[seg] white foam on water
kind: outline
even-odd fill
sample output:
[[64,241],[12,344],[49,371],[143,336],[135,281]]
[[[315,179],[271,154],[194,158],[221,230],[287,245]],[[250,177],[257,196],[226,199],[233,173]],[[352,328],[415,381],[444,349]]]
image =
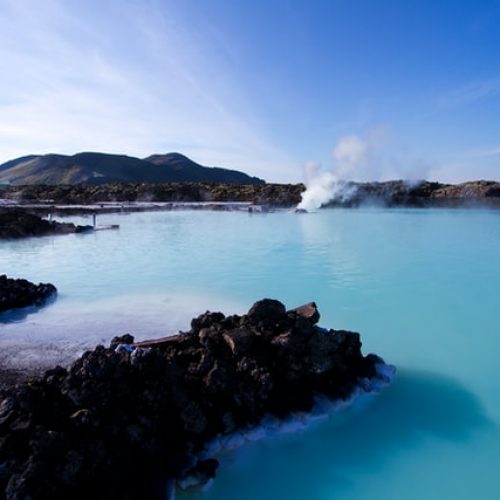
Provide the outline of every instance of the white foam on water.
[[172,294],[145,294],[125,295],[102,300],[78,302],[61,297],[53,304],[30,314],[17,322],[18,312],[2,316],[0,326],[0,366],[5,368],[28,369],[42,369],[51,367],[57,364],[66,365],[75,359],[85,351],[99,344],[107,345],[114,336],[130,333],[138,340],[157,338],[175,334],[180,330],[189,330],[191,319],[207,310],[244,312],[246,307],[222,297],[173,292]]
[[[197,455],[197,459],[201,461],[212,457],[223,451],[231,451],[243,447],[249,443],[272,437],[279,434],[292,433],[304,430],[317,423],[326,420],[332,413],[343,409],[353,404],[363,404],[365,400],[377,394],[385,387],[391,383],[395,375],[396,369],[393,365],[389,365],[382,362],[376,365],[376,376],[371,379],[363,379],[346,400],[331,399],[322,397],[316,398],[314,407],[311,412],[295,412],[285,419],[280,419],[270,415],[265,416],[258,426],[246,429],[223,436],[218,436],[206,445],[205,449]],[[199,486],[195,477],[189,476],[177,482],[177,486],[183,490]],[[202,485],[203,489],[207,489],[208,485]]]

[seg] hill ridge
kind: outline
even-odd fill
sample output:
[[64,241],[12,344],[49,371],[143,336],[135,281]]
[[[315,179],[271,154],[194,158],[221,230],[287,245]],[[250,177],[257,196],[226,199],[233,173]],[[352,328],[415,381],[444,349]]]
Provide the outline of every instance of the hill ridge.
[[261,184],[266,181],[240,171],[218,167],[208,167],[200,165],[181,153],[176,152],[154,154],[142,159],[130,155],[88,151],[84,151],[71,155],[52,153],[37,155],[26,155],[6,162],[0,165],[0,184],[6,185],[69,184],[84,184],[97,185],[111,183],[141,183],[196,182],[238,184]]

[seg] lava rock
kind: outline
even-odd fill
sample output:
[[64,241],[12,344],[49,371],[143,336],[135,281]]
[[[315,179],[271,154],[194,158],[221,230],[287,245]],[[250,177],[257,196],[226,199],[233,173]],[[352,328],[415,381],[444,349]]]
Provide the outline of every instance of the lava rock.
[[88,232],[93,230],[93,226],[76,226],[72,223],[62,223],[55,221],[46,220],[35,214],[19,208],[0,207],[0,239],[13,239],[27,237],[52,235],[76,233]]
[[317,324],[319,322],[320,316],[317,306],[315,302],[311,302],[291,310],[290,312],[298,315],[308,320],[313,324]]
[[77,498],[155,498],[155,493],[162,490],[160,478],[174,478],[182,482],[204,483],[215,475],[218,462],[203,455],[208,444],[219,438],[256,427],[267,415],[284,418],[298,411],[311,411],[317,396],[348,398],[356,388],[363,387],[370,391],[369,377],[376,377],[375,366],[382,361],[376,356],[362,356],[359,333],[325,330],[315,326],[320,315],[314,302],[287,312],[282,302],[266,298],[253,305],[248,314],[241,316],[207,312],[192,321],[191,330],[172,337],[135,343],[131,334],[113,338],[110,347],[99,346],[85,353],[68,368],[57,367],[45,373],[43,377],[27,381],[0,393],[0,498],[14,499]]
[[42,306],[57,294],[57,290],[55,286],[49,283],[40,283],[37,285],[25,279],[15,279],[9,278],[5,275],[0,275],[0,313],[8,310],[32,306]]

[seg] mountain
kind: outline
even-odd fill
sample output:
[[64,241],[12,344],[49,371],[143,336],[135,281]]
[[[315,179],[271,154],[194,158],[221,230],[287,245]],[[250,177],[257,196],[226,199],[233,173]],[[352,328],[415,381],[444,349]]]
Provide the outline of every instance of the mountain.
[[[163,155],[155,154],[144,159],[146,161],[163,168],[168,169],[169,173],[172,177],[173,181],[180,182],[186,181],[193,182],[206,182],[236,184],[260,184],[264,182],[260,179],[255,177],[250,177],[243,172],[216,167],[207,168],[198,164],[181,154],[177,153],[169,153]],[[210,180],[206,179],[209,174]]]
[[88,184],[97,185],[111,183],[153,183],[186,182],[223,183],[234,184],[264,184],[263,180],[256,177],[251,177],[243,172],[215,167],[203,167],[180,153],[156,154],[143,159],[122,155],[89,152],[85,152],[69,156],[57,154],[37,155],[31,155],[12,160],[0,165],[0,185],[69,184]]

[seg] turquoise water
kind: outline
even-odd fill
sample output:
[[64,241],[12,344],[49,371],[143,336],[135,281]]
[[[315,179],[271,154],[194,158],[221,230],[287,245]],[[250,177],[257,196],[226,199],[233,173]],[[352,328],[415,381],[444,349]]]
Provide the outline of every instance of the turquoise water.
[[70,359],[84,348],[128,330],[141,338],[164,335],[188,326],[190,317],[208,308],[241,313],[263,296],[277,298],[290,307],[315,299],[321,311],[323,326],[360,331],[366,353],[374,351],[399,368],[395,382],[382,393],[332,415],[328,420],[296,433],[279,435],[222,454],[219,474],[209,491],[178,494],[181,499],[388,499],[499,498],[500,429],[500,390],[498,357],[500,352],[500,211],[464,210],[359,210],[331,210],[301,215],[285,212],[266,214],[191,211],[102,216],[101,223],[120,223],[121,230],[0,243],[0,272],[56,284],[61,292],[56,303],[34,314],[0,323],[0,362],[26,365]]

